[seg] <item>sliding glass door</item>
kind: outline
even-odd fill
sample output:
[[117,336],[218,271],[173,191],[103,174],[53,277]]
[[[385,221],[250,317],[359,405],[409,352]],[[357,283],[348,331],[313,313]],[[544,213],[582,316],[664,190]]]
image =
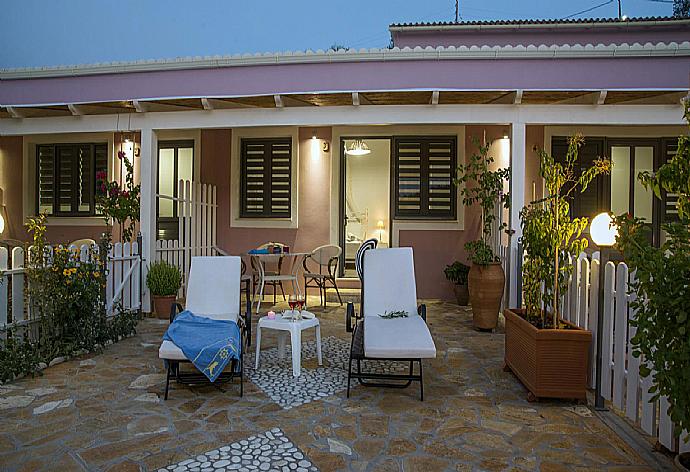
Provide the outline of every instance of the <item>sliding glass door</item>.
[[176,198],[178,194],[178,180],[193,180],[194,141],[160,141],[158,148],[158,194],[162,197],[157,199],[158,203],[157,212],[157,239],[178,239],[178,205],[170,197]]

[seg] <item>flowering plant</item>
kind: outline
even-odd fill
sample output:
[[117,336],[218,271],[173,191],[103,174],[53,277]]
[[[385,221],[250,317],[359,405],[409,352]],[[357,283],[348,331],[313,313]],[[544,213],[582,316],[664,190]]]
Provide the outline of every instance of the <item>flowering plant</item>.
[[140,185],[135,185],[133,164],[126,157],[124,151],[118,151],[118,158],[127,171],[123,187],[118,181],[107,181],[107,173],[102,171],[96,174],[97,187],[96,202],[98,210],[103,216],[108,224],[112,221],[118,222],[121,229],[121,236],[123,241],[131,241],[134,234],[135,224],[139,221],[140,201]]

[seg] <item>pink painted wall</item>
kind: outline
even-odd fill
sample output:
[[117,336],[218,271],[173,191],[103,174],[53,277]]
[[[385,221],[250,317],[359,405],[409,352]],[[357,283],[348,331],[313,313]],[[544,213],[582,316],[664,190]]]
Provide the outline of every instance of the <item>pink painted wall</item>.
[[311,250],[321,245],[329,243],[330,193],[330,166],[331,152],[325,153],[319,151],[318,155],[312,155],[312,135],[316,132],[318,140],[331,142],[331,127],[322,128],[300,128],[298,135],[299,156],[298,186],[298,229],[270,228],[239,228],[230,226],[230,220],[232,200],[230,155],[232,151],[232,131],[228,129],[202,130],[201,181],[216,185],[219,204],[217,240],[219,247],[233,254],[242,254],[268,241],[281,242],[290,246],[292,251],[298,252]]

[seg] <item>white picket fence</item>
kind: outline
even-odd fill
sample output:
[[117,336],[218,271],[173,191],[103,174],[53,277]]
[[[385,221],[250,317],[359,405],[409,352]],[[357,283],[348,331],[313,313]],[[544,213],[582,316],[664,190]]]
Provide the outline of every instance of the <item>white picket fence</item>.
[[[637,295],[628,289],[634,276],[623,261],[617,264],[608,261],[605,269],[604,304],[602,351],[602,396],[612,404],[615,408],[649,435],[658,439],[659,443],[671,451],[690,452],[690,444],[681,440],[679,446],[674,437],[674,425],[667,412],[669,402],[665,397],[655,402],[648,402],[652,396],[648,391],[652,384],[652,376],[642,379],[639,372],[640,363],[645,359],[634,358],[631,340],[637,329],[629,324],[636,314],[629,304]],[[593,339],[590,360],[591,364],[590,387],[594,388],[596,373],[597,318],[599,299],[599,260],[597,252],[592,259],[583,252],[576,260],[568,291],[563,298],[563,318],[581,327],[592,331]]]
[[183,293],[186,286],[192,257],[215,255],[217,224],[217,191],[216,186],[195,182],[180,180],[178,184],[178,190],[177,197],[158,194],[157,199],[172,200],[178,209],[178,240],[157,240],[155,248],[155,260],[163,260],[178,267],[183,275]]
[[[113,314],[115,305],[119,302],[125,310],[139,310],[141,306],[141,257],[139,251],[139,243],[114,243],[108,258],[106,285],[106,311],[109,316]],[[31,313],[30,304],[25,294],[26,282],[26,257],[25,250],[20,247],[15,247],[10,254],[6,248],[0,248],[0,330],[5,330],[13,327],[29,324],[34,320]],[[78,257],[80,261],[87,262],[98,255],[98,246],[91,247],[84,245],[80,248]],[[52,254],[52,248],[48,247],[48,252]]]

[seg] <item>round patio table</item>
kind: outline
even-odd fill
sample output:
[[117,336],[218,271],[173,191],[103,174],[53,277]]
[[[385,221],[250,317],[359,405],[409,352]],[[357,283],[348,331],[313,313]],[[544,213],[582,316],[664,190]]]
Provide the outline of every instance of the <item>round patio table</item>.
[[[258,287],[258,297],[256,306],[257,314],[259,311],[264,287],[266,282],[291,282],[294,294],[304,295],[306,300],[306,294],[303,294],[299,285],[299,272],[302,264],[301,263],[304,258],[312,253],[306,252],[291,252],[275,254],[273,253],[248,253],[243,255],[250,257],[255,263],[251,266],[257,268],[259,280],[255,289],[255,295]],[[265,266],[266,262],[274,262],[278,263],[287,258],[291,263],[289,273],[283,274],[267,274]]]

